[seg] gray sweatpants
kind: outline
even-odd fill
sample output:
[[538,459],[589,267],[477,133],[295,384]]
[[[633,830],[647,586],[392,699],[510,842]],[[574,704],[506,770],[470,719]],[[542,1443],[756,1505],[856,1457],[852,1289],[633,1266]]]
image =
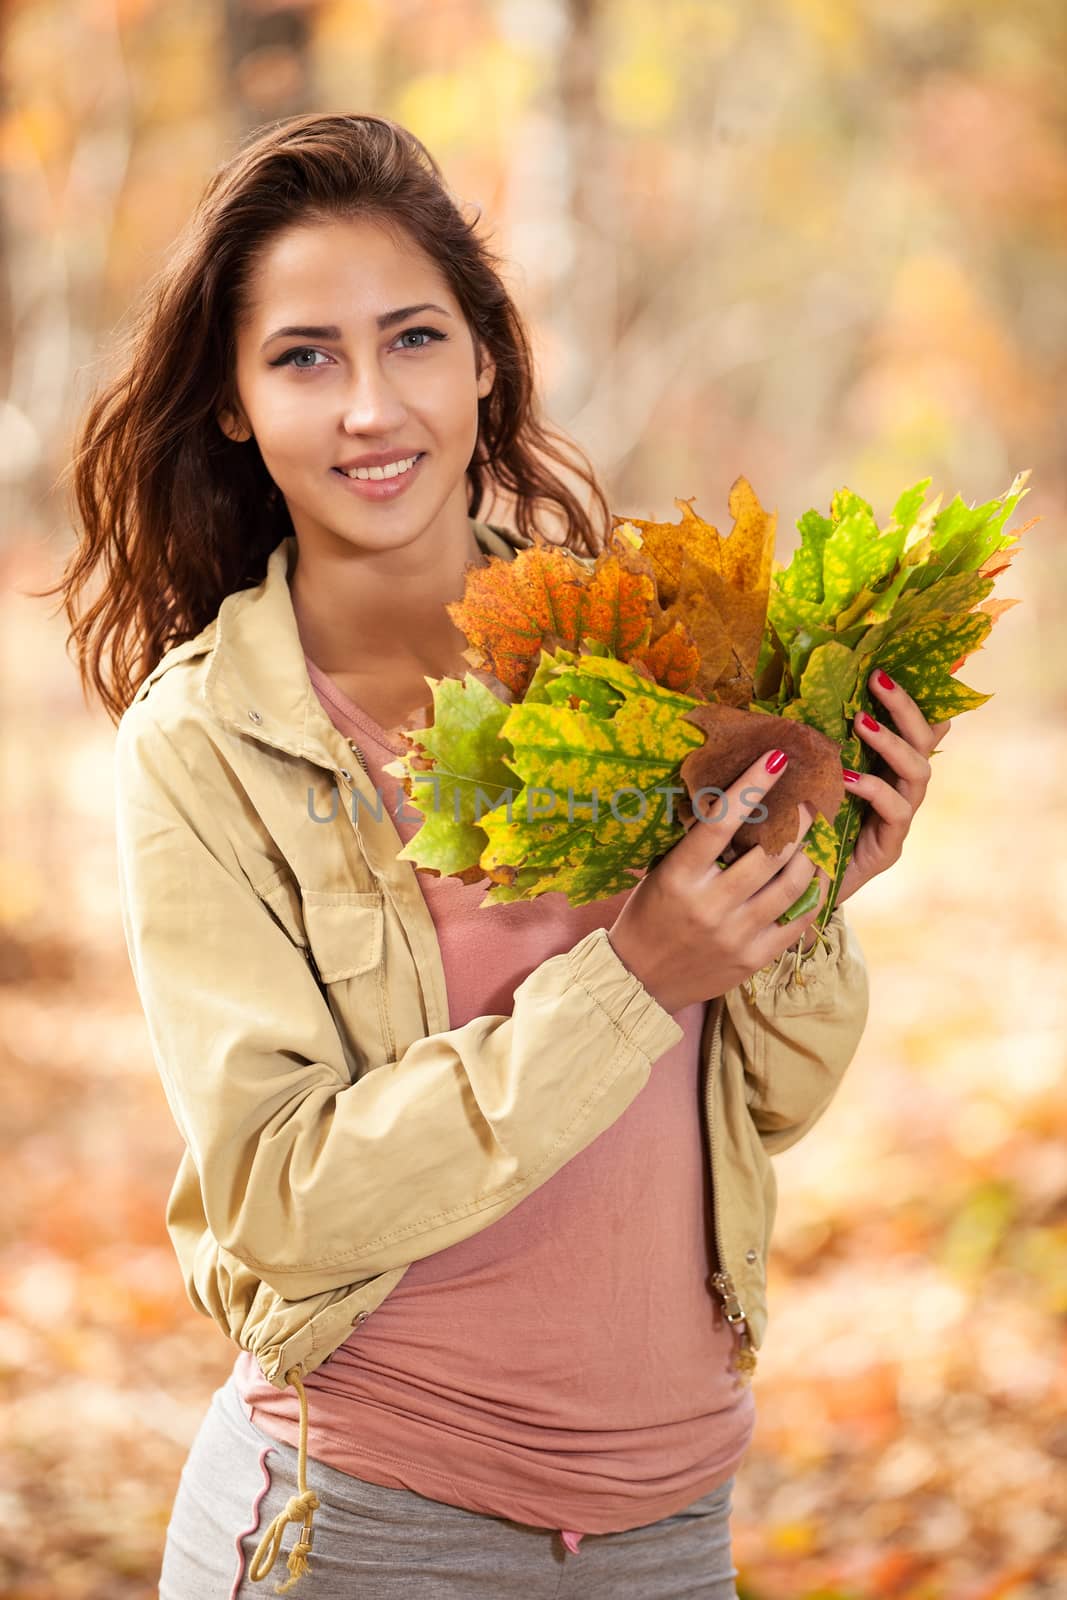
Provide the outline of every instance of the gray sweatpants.
[[[308,1569],[287,1592],[296,1600],[605,1600],[737,1600],[729,1527],[733,1477],[682,1511],[653,1523],[616,1533],[584,1535],[577,1553],[568,1552],[559,1531],[467,1511],[408,1491],[367,1483],[307,1456],[306,1483],[319,1497]],[[248,1420],[231,1374],[213,1396],[184,1464],[166,1535],[159,1589],[160,1600],[242,1600],[270,1596],[289,1576],[287,1558],[302,1529],[299,1521],[287,1523],[274,1567],[256,1583],[247,1571],[268,1524],[299,1491],[296,1448],[273,1439]]]

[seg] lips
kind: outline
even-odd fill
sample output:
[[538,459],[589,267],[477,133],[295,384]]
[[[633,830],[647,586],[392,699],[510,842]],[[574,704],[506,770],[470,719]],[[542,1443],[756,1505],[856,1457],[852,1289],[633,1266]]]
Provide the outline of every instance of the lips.
[[[376,465],[380,465],[383,469],[387,466],[394,465],[396,460],[410,460],[411,456],[394,458],[394,461],[379,464],[374,463],[368,464],[367,471]],[[347,478],[350,472],[356,470],[354,467],[347,469],[343,467],[334,466],[332,470]],[[426,452],[413,452],[412,467],[404,470],[411,470],[424,456]],[[368,480],[349,480],[352,481],[385,481],[372,479]]]
[[359,478],[350,476],[342,469],[336,466],[329,469],[339,477],[346,493],[369,503],[383,503],[396,500],[406,494],[420,474],[422,462],[426,457],[426,452],[418,452],[415,456],[411,466],[402,472],[381,477]]

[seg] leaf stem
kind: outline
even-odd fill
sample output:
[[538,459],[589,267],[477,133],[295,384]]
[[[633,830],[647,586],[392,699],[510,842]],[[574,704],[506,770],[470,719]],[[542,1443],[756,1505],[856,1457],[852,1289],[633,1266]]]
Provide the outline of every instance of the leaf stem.
[[838,853],[834,876],[824,906],[813,926],[821,933],[833,911],[836,900],[847,865],[846,853],[851,854],[847,843],[856,806],[856,796],[850,792],[847,797],[845,821],[840,835],[841,843]]

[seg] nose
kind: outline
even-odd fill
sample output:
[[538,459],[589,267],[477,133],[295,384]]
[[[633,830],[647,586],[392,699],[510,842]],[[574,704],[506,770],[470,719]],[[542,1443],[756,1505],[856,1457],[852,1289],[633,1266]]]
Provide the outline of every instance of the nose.
[[372,361],[364,365],[360,371],[353,374],[345,396],[342,424],[345,433],[373,433],[394,431],[401,425],[406,414],[406,408],[388,376],[377,363]]

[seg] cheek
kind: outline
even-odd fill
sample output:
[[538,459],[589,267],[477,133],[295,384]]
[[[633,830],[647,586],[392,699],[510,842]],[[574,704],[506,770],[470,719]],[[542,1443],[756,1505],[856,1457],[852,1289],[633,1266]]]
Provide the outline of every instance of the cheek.
[[315,386],[309,383],[301,392],[297,385],[283,383],[268,392],[261,392],[258,398],[256,435],[265,459],[298,464],[307,458],[309,450],[323,451],[323,405],[311,391]]
[[469,365],[457,354],[450,361],[437,364],[432,373],[425,371],[413,378],[406,391],[408,401],[414,410],[432,411],[435,419],[447,432],[464,433],[471,417],[477,417],[479,398],[475,379]]

